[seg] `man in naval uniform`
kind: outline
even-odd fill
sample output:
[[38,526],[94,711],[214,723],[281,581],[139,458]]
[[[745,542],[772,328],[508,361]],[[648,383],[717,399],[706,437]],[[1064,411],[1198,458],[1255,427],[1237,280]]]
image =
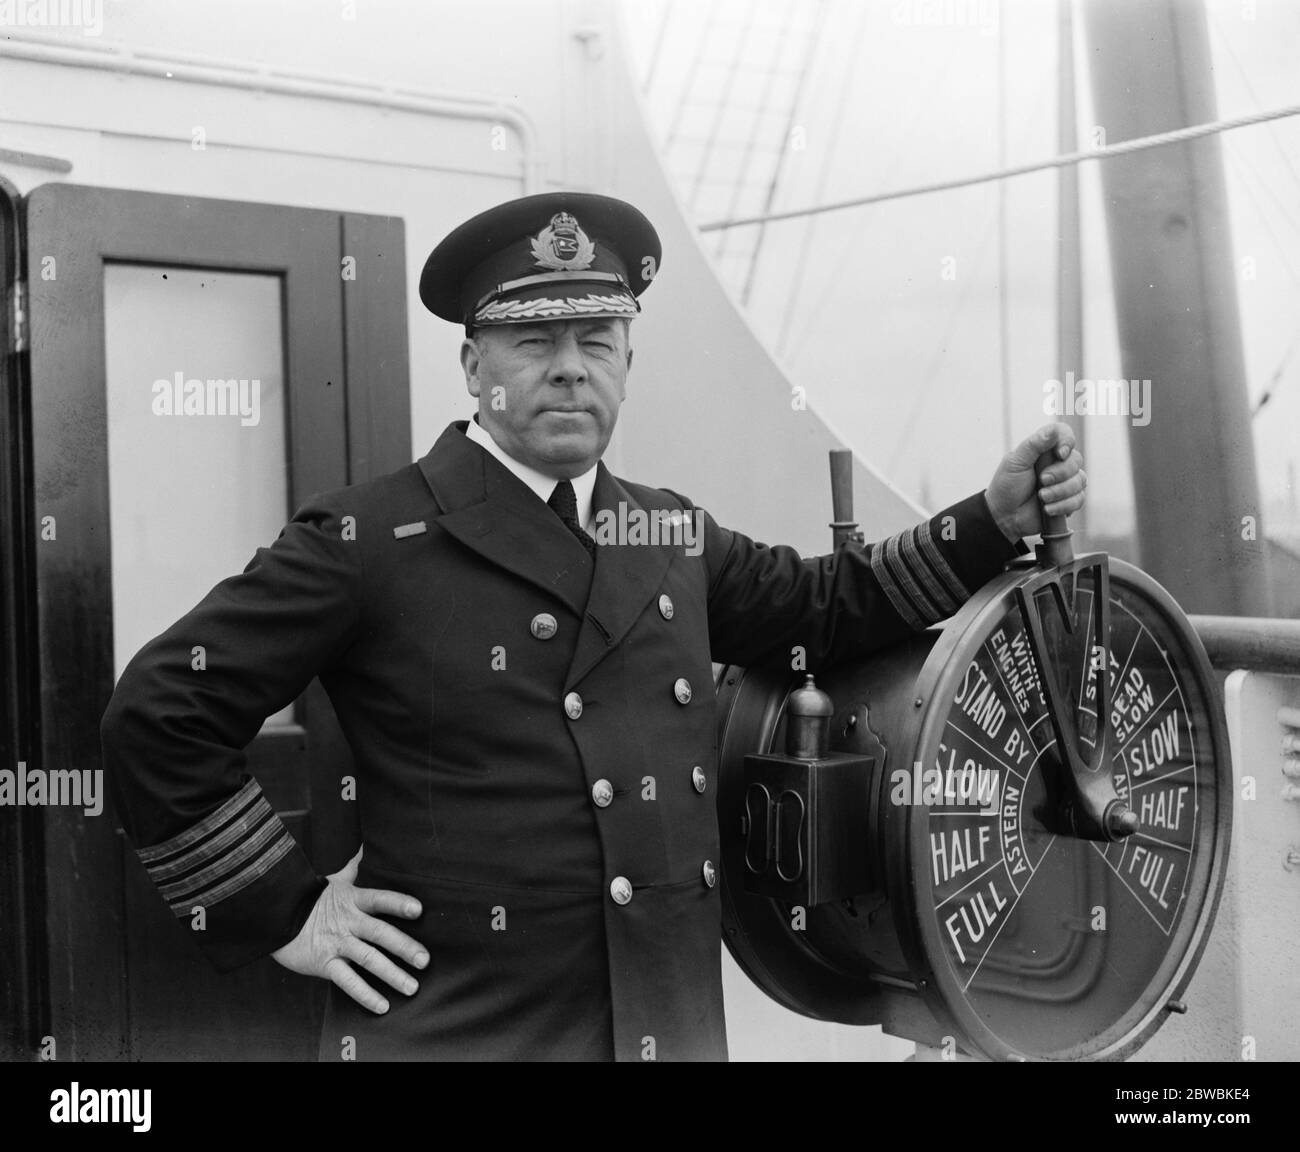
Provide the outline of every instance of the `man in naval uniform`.
[[[1085,478],[1067,426],[1044,427],[1002,460],[987,490],[884,542],[807,560],[722,527],[683,495],[614,478],[601,462],[621,405],[632,356],[627,330],[662,256],[655,230],[635,207],[606,197],[558,192],[509,202],[467,221],[434,249],[421,275],[420,298],[435,315],[466,327],[460,359],[478,417],[451,424],[421,461],[375,481],[311,499],[271,545],[135,657],[121,679],[103,721],[104,752],[127,833],[178,918],[204,908],[207,929],[193,936],[222,970],[265,956],[332,982],[321,1053],[337,1059],[348,1036],[355,1058],[546,1059],[724,1059],[712,663],[788,663],[800,645],[812,670],[886,645],[950,615],[1038,531],[1040,491],[1049,513],[1080,508]],[[291,703],[319,675],[356,759],[362,850],[341,873],[320,877],[246,773],[243,750],[268,715]],[[1034,461],[1049,448],[1056,453],[1040,484]],[[192,645],[208,649],[206,670],[191,670]],[[634,522],[660,529],[636,534],[611,529]]]

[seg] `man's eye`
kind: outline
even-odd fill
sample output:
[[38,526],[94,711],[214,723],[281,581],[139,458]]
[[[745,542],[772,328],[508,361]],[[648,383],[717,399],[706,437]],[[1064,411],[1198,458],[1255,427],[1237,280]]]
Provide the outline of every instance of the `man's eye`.
[[608,351],[612,349],[612,345],[606,341],[600,339],[590,338],[583,342],[588,346],[597,348],[603,350]]

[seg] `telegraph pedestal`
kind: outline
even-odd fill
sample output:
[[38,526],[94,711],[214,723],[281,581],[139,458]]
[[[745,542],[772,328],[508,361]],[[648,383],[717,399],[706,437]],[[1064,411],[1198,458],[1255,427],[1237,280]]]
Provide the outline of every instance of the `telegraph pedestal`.
[[[1232,773],[1223,717],[1208,659],[1188,619],[1164,589],[1139,569],[1100,553],[1074,557],[1064,523],[1048,523],[1035,557],[1021,557],[975,595],[948,623],[816,678],[726,667],[717,675],[724,941],[741,968],[772,998],[804,1016],[845,1023],[874,1024],[918,1043],[917,1059],[965,1056],[996,1060],[1117,1060],[1135,1052],[1171,1014],[1197,1010],[1183,998],[1207,939],[1222,888],[1231,829]],[[837,506],[836,532],[846,534],[852,517]]]

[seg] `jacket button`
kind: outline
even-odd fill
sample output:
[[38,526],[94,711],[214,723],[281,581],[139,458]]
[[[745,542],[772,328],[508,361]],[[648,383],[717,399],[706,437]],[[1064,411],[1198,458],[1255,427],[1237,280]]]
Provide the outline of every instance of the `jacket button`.
[[689,681],[684,678],[678,678],[674,684],[674,694],[676,699],[679,703],[684,705],[690,702],[692,695],[692,689]]
[[583,702],[581,696],[576,692],[569,692],[564,699],[564,709],[568,717],[572,720],[576,720],[582,715],[583,709]]
[[614,796],[614,791],[612,785],[607,779],[601,778],[592,785],[592,798],[597,807],[604,808],[609,806]]
[[633,894],[633,890],[629,881],[624,876],[618,876],[610,883],[610,894],[616,904],[625,905],[631,901]]
[[713,888],[717,882],[716,869],[712,861],[706,860],[702,867],[702,875],[705,883],[708,888]]
[[539,613],[533,617],[530,623],[531,634],[538,640],[548,640],[556,634],[558,627],[556,618],[548,613]]
[[672,620],[674,613],[674,605],[672,600],[667,594],[661,594],[658,600],[658,606],[661,616],[666,620]]
[[693,785],[697,793],[704,793],[707,786],[707,777],[701,767],[697,765],[692,770],[691,776]]

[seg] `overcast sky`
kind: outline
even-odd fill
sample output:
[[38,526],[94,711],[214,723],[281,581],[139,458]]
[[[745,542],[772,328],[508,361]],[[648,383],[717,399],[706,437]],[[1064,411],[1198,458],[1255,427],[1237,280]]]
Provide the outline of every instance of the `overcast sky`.
[[[1005,163],[1023,163],[1056,155],[1057,7],[1053,0],[870,0],[621,0],[648,109],[684,202],[700,222],[762,210],[779,163],[772,208],[802,207],[999,168],[999,52],[1005,67]],[[962,495],[1002,448],[996,184],[769,225],[763,238],[746,305],[756,330],[839,431],[908,493],[935,506]],[[1300,117],[1222,135],[1235,256],[1255,258],[1255,280],[1238,279],[1250,396],[1254,403],[1281,365],[1275,396],[1254,422],[1266,528],[1300,533],[1291,484],[1300,465],[1300,174]],[[1008,358],[1016,435],[1042,422],[1042,386],[1055,372],[1056,175],[1045,172],[1008,181]],[[1211,0],[1207,5],[1219,118],[1300,103],[1300,0]],[[1083,373],[1094,378],[1121,375],[1096,162],[1081,165],[1086,337]],[[1131,508],[1127,431],[1120,419],[1091,420],[1089,454],[1093,507],[1122,528]],[[739,295],[748,276],[756,229],[734,231],[719,252],[718,270]],[[1079,133],[1084,143],[1093,122],[1083,30],[1076,15]],[[927,8],[946,22],[926,23]]]

